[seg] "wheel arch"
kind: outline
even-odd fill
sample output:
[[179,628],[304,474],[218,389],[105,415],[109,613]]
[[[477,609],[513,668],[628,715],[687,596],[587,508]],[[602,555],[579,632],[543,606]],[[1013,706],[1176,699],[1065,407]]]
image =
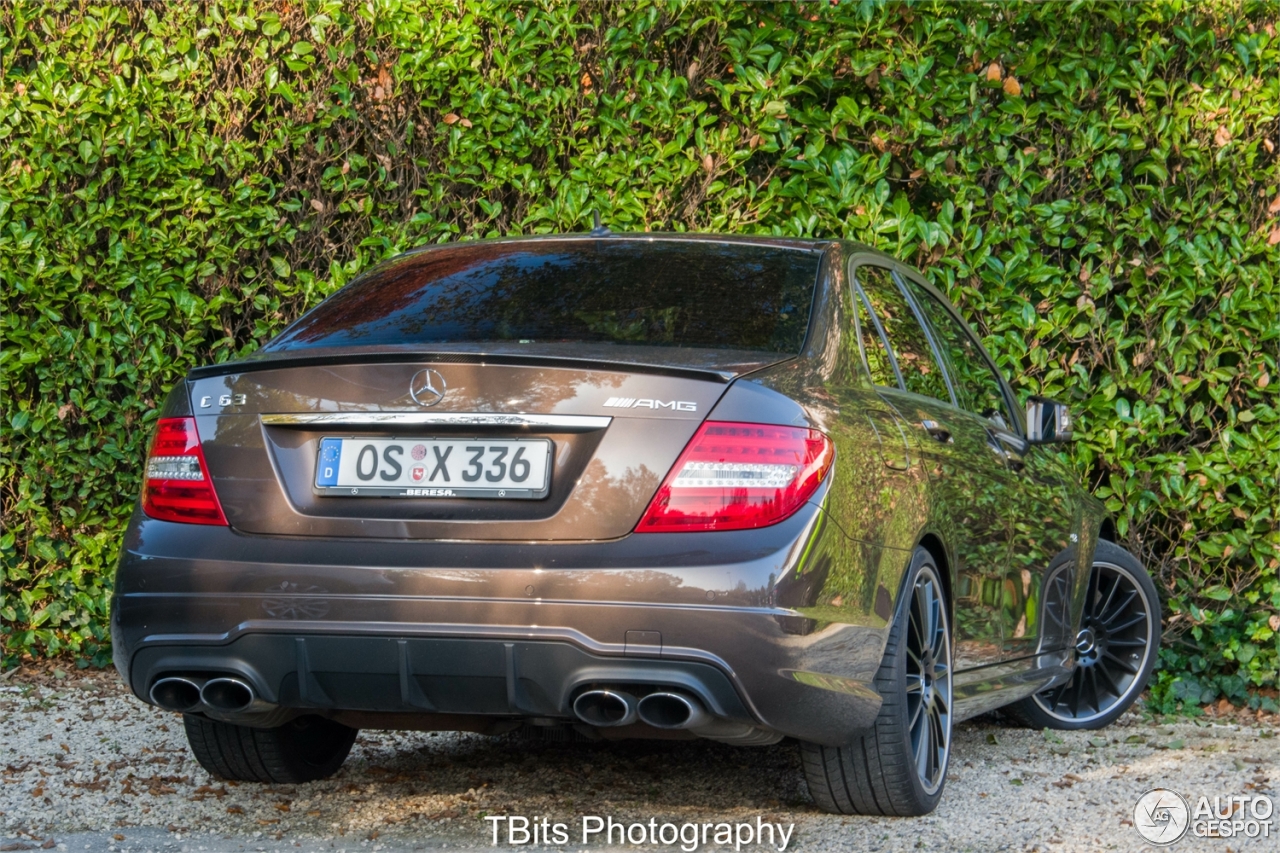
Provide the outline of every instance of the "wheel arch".
[[955,599],[953,593],[954,580],[952,567],[953,563],[949,557],[947,549],[941,538],[933,532],[926,532],[919,539],[917,546],[923,548],[930,553],[938,567],[944,589],[950,621],[954,624],[954,615]]

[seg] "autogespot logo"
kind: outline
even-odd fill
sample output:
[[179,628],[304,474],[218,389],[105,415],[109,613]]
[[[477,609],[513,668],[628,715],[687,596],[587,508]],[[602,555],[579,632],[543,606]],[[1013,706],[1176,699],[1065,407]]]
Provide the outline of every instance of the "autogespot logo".
[[1275,814],[1274,804],[1268,795],[1256,794],[1200,796],[1193,810],[1181,795],[1168,789],[1158,788],[1145,793],[1134,807],[1133,825],[1146,840],[1157,845],[1173,844],[1188,834],[1196,838],[1270,838]]
[[1166,789],[1157,788],[1146,793],[1138,801],[1134,810],[1134,826],[1145,839],[1153,844],[1164,845],[1171,844],[1182,838],[1189,826],[1190,811],[1186,800],[1176,792]]

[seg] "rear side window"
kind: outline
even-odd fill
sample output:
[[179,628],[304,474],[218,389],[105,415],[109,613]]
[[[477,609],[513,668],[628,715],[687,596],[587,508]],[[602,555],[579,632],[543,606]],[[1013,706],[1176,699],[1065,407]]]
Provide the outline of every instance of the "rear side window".
[[864,362],[875,385],[896,388],[900,384],[892,359],[882,336],[875,323],[868,313],[868,309],[861,295],[855,291],[854,302],[854,320]]
[[933,336],[942,348],[942,357],[947,361],[947,371],[961,408],[982,416],[1000,427],[1011,429],[1014,422],[1010,417],[1004,389],[973,337],[936,297],[911,279],[906,279],[906,287],[933,329]]
[[800,353],[806,335],[821,256],[818,250],[704,240],[586,238],[582,239],[459,244],[412,253],[381,265],[339,291],[268,344],[263,351],[286,351],[321,347],[486,342],[602,342]]
[[856,277],[870,305],[888,339],[907,391],[951,403],[951,396],[924,329],[888,270],[880,267],[862,266],[857,269]]
[[911,279],[905,279],[906,286],[926,317],[942,350],[959,406],[967,411],[977,414],[1006,429],[1011,429],[1013,424],[1000,381],[986,359],[975,339],[943,305],[923,287]]

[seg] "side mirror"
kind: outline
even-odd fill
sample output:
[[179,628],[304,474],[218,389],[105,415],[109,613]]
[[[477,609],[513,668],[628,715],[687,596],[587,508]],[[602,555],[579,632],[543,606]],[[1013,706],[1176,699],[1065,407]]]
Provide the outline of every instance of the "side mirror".
[[1066,405],[1043,397],[1033,396],[1028,399],[1026,410],[1028,441],[1033,444],[1043,444],[1069,441],[1072,437],[1072,421],[1070,411]]

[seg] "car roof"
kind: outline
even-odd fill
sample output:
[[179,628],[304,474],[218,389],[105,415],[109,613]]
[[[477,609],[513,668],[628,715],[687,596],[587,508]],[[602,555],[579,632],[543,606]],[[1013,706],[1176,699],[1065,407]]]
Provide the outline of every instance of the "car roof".
[[598,232],[553,234],[489,238],[481,240],[454,241],[418,246],[388,260],[431,251],[462,246],[493,245],[505,245],[525,243],[579,242],[588,243],[598,240],[649,242],[669,241],[714,243],[766,247],[821,253],[838,241],[830,239],[797,238],[769,235],[733,235],[697,232],[615,232],[602,229]]

